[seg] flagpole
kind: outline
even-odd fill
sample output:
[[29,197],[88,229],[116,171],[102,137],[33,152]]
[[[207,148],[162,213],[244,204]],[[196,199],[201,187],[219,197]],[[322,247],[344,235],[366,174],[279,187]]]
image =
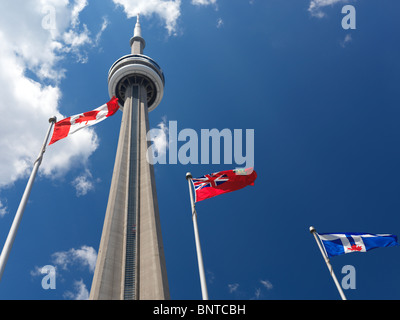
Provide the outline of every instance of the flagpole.
[[187,173],[186,178],[188,182],[190,196],[192,211],[192,216],[194,228],[196,247],[197,254],[198,264],[200,279],[202,295],[203,300],[208,300],[208,294],[205,275],[202,255],[199,235],[197,221],[197,213],[195,207],[195,203],[193,198],[192,187],[192,177],[191,173]]
[[347,300],[347,299],[335,275],[335,274],[324,249],[323,249],[321,244],[318,238],[316,230],[312,225],[309,229],[311,234],[313,234],[319,248],[323,256],[330,273],[338,290],[342,300]]
[[19,206],[12,225],[2,251],[0,258],[0,280],[2,278],[6,264],[8,260],[10,252],[16,236],[26,205],[35,179],[43,158],[44,153],[45,153],[48,140],[53,126],[57,121],[56,117],[54,117],[49,119],[50,125],[40,152],[38,157],[34,164],[34,166],[23,195]]

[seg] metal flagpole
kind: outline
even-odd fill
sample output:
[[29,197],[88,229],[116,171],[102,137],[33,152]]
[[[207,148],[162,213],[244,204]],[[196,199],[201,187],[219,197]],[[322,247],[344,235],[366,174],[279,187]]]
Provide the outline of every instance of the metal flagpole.
[[319,239],[318,238],[316,230],[312,225],[309,229],[311,234],[313,234],[315,239],[322,254],[326,263],[330,273],[334,281],[337,288],[342,299],[343,300],[347,300],[346,296],[345,296],[343,291],[336,277],[332,267],[326,254],[324,249],[323,249]]
[[202,255],[199,235],[197,221],[197,214],[193,197],[192,188],[192,177],[191,173],[187,173],[186,178],[188,181],[189,190],[192,209],[192,216],[194,228],[196,246],[198,263],[200,279],[203,300],[208,300],[208,294],[205,275]]
[[50,125],[45,139],[37,160],[35,161],[33,169],[22,198],[16,214],[12,225],[2,251],[0,258],[0,280],[2,278],[7,261],[19,227],[31,190],[37,173],[42,161],[44,153],[45,153],[48,140],[53,126],[57,121],[56,117],[54,117],[49,119]]

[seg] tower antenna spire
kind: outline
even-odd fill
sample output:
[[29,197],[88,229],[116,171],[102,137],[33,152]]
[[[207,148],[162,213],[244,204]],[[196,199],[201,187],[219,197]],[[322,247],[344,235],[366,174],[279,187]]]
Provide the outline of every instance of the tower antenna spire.
[[130,41],[131,49],[132,54],[143,54],[143,51],[146,45],[146,43],[142,36],[142,33],[140,21],[140,13],[138,13],[137,16],[137,21],[134,30],[134,34]]
[[137,13],[137,20],[134,31],[134,37],[142,37],[141,31],[140,18],[140,13]]

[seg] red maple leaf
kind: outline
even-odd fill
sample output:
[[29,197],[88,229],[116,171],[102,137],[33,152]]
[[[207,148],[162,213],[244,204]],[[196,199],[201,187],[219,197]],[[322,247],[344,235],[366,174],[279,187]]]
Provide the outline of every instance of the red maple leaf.
[[353,251],[362,251],[362,246],[353,245],[349,248],[347,248],[348,250]]
[[75,123],[82,123],[86,122],[86,126],[90,120],[91,121],[98,119],[97,118],[97,113],[98,115],[99,111],[90,111],[85,113],[75,120]]

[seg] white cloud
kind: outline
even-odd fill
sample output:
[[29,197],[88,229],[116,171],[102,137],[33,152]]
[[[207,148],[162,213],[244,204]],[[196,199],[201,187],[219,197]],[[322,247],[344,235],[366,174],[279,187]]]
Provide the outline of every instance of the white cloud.
[[78,300],[88,300],[89,298],[89,292],[86,286],[83,281],[83,279],[79,280],[81,281],[74,281],[74,292],[69,291],[65,292],[63,296],[67,299]]
[[215,5],[217,1],[218,0],[192,0],[192,4],[195,5],[208,5],[212,4]]
[[158,124],[158,130],[155,130],[156,134],[152,137],[153,145],[155,150],[159,156],[164,155],[165,155],[166,152],[168,147],[168,141],[169,129],[166,123],[166,118],[164,117],[162,122]]
[[331,6],[337,3],[343,2],[348,2],[348,0],[311,0],[308,10],[312,16],[319,18],[321,18],[325,16],[325,13],[321,9],[327,6]]
[[[272,283],[268,280],[259,280],[259,284],[263,286],[261,287],[258,286],[254,288],[254,293],[252,297],[249,299],[260,299],[263,295],[264,288],[269,291],[273,289],[273,287]],[[228,284],[228,287],[229,293],[234,294],[237,296],[243,297],[248,296],[248,292],[239,289],[240,286],[239,283],[231,283],[233,284]]]
[[[87,267],[90,273],[94,273],[97,257],[97,252],[93,247],[85,246],[85,245],[78,249],[73,248],[67,251],[54,252],[51,256],[51,262],[56,269],[56,274],[57,280],[65,281],[64,276],[63,278],[64,273],[70,271],[70,267],[74,267],[74,274],[76,274],[76,270]],[[73,283],[74,291],[66,291],[63,296],[67,299],[80,300],[88,300],[89,296],[89,292],[82,279],[78,281],[75,279]],[[31,277],[43,277],[43,272],[42,274],[43,267],[35,266],[30,272]]]
[[113,0],[114,3],[123,7],[125,12],[129,18],[134,17],[139,13],[144,16],[150,16],[154,14],[160,17],[165,23],[165,27],[168,31],[169,35],[176,35],[177,21],[181,14],[180,8],[181,4],[181,0]]
[[225,22],[221,19],[223,18],[218,18],[217,21],[217,27],[218,29],[222,27],[223,27],[224,23]]
[[[168,31],[168,35],[177,35],[178,20],[181,15],[181,6],[182,0],[112,0],[117,5],[122,6],[128,18],[137,17],[135,16],[139,13],[144,16],[156,15],[164,21],[165,27]],[[192,0],[190,4],[198,6],[203,6],[214,5],[218,11],[217,4],[217,0]]]
[[[93,191],[95,187],[93,179],[91,172],[87,169],[86,169],[84,174],[75,178],[72,182],[73,187],[76,189],[76,194],[78,197],[86,195],[88,192]],[[97,182],[99,181],[98,179]]]
[[239,287],[239,284],[237,283],[233,283],[235,284],[228,284],[229,293],[233,293],[237,291]]
[[4,217],[8,212],[8,210],[6,206],[0,201],[0,218]]
[[[260,284],[269,291],[273,289],[273,287],[272,283],[268,280],[260,280]],[[251,299],[256,299],[256,300],[260,299],[263,295],[262,288],[255,288],[254,297]]]
[[95,46],[98,46],[102,35],[103,33],[107,28],[110,23],[108,19],[105,17],[103,17],[103,22],[100,30],[97,34],[95,38]]
[[30,275],[33,277],[36,277],[42,275],[42,267],[35,266],[34,268],[35,269],[30,271]]
[[213,271],[207,269],[206,272],[206,276],[208,283],[213,284],[215,280],[215,276],[214,272],[211,272]]
[[268,290],[272,290],[273,288],[273,287],[272,283],[268,280],[260,280],[260,283]]
[[71,14],[72,26],[75,27],[80,24],[79,19],[79,15],[88,4],[88,1],[86,0],[75,0],[75,3],[72,10]]
[[63,40],[67,47],[63,50],[67,53],[72,53],[75,55],[77,62],[83,63],[87,63],[88,59],[87,52],[80,48],[85,45],[92,44],[92,41],[90,37],[90,33],[85,24],[83,32],[77,32],[74,30],[70,30],[63,35]]
[[55,265],[63,270],[67,270],[72,265],[76,265],[85,267],[87,266],[90,272],[94,272],[97,258],[97,254],[96,250],[92,247],[87,246],[83,246],[79,249],[75,249],[73,248],[68,251],[64,251],[56,252],[52,255],[52,261]]
[[147,134],[147,140],[153,142],[149,149],[150,153],[147,154],[149,162],[153,164],[158,163],[166,163],[166,155],[169,145],[169,128],[166,123],[167,121],[164,116],[162,122],[158,124],[158,128],[154,128],[150,130]]
[[[39,2],[16,0],[11,2],[6,2],[2,1],[0,4],[0,10],[8,13],[0,20],[0,29],[5,41],[5,47],[9,49],[20,58],[25,67],[29,69],[42,79],[60,80],[64,75],[65,71],[55,67],[57,63],[64,58],[63,53],[71,50],[71,43],[74,47],[88,42],[81,39],[88,33],[86,27],[81,28],[79,22],[79,15],[86,5],[86,1],[76,0],[71,7],[68,0],[40,0]],[[68,44],[64,40],[64,34],[69,34],[70,36],[66,37]],[[78,37],[79,41],[74,40],[73,36]],[[15,23],[15,19],[18,19],[18,24]]]
[[346,45],[352,41],[352,38],[351,34],[346,34],[345,39],[344,37],[343,41],[341,41],[340,45],[344,48]]
[[[62,95],[59,84],[67,72],[58,63],[71,53],[80,62],[88,61],[84,49],[98,43],[101,35],[107,25],[103,19],[100,36],[96,36],[95,43],[90,37],[90,32],[86,25],[80,26],[79,15],[87,5],[87,0],[76,0],[70,5],[68,0],[44,0],[36,1],[14,0],[14,1],[0,1],[0,12],[8,12],[0,20],[0,86],[0,148],[0,188],[12,185],[16,180],[27,177],[38,154],[48,127],[48,119],[53,116],[64,118],[58,109]],[[86,131],[70,137],[48,148],[44,158],[40,173],[50,177],[58,176],[69,170],[73,163],[85,164],[90,156],[98,148],[98,140],[94,130],[84,130]],[[27,70],[35,76],[28,76]]]
[[91,43],[90,34],[89,30],[88,30],[86,25],[83,26],[84,30],[81,32],[77,31],[73,29],[71,29],[63,34],[63,40],[65,44],[69,46],[70,47],[66,49],[69,50],[73,50],[83,45]]

